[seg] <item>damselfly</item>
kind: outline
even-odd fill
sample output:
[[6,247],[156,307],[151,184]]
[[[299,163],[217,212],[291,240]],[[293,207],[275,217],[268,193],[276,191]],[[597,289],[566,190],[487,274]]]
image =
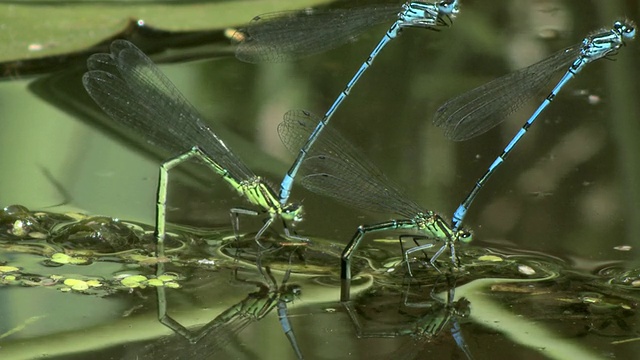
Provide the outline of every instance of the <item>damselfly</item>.
[[372,26],[395,18],[395,21],[328,110],[304,143],[296,151],[298,155],[282,181],[280,189],[280,203],[287,205],[294,180],[306,155],[335,112],[349,94],[351,90],[387,43],[396,38],[404,28],[424,28],[433,30],[449,26],[459,10],[458,0],[430,2],[410,1],[400,5],[392,4],[340,9],[296,11],[262,15],[255,18],[246,30],[246,37],[236,50],[236,57],[245,62],[281,61],[294,59],[330,49],[351,40],[358,34]]
[[[454,231],[441,217],[432,211],[426,210],[411,200],[359,151],[336,131],[328,128],[325,134],[319,139],[300,168],[303,175],[301,184],[311,191],[331,197],[347,205],[360,209],[401,215],[404,218],[372,225],[360,226],[342,254],[341,261],[341,301],[348,301],[350,296],[351,260],[364,236],[368,233],[387,230],[404,229],[415,229],[426,238],[445,242],[442,246],[431,258],[430,262],[433,266],[437,258],[449,247],[452,263],[458,265],[454,247],[458,241],[471,242],[471,236],[469,232],[461,230]],[[319,118],[308,112],[300,110],[291,110],[284,115],[284,121],[279,125],[278,130],[282,141],[291,152],[295,153],[306,140],[318,123]],[[413,252],[413,248],[406,251],[404,255],[410,274],[411,268],[408,259],[408,253]]]
[[[261,177],[255,175],[203,121],[196,110],[170,81],[144,53],[129,41],[117,40],[111,44],[111,53],[93,54],[87,61],[88,71],[83,77],[84,87],[97,104],[116,122],[136,132],[146,140],[154,145],[170,152],[177,156],[163,163],[160,168],[156,210],[156,233],[158,257],[164,255],[168,174],[172,168],[192,158],[199,159],[229,184],[241,195],[269,216],[254,238],[260,244],[259,239],[276,218],[282,218],[287,236],[298,238],[288,232],[287,223],[301,221],[301,205],[288,203],[281,205],[275,192]],[[239,231],[238,214],[258,215],[257,211],[233,208],[230,212],[235,233]]]
[[625,44],[625,40],[634,39],[636,31],[634,23],[628,20],[616,21],[611,29],[602,30],[587,37],[580,44],[564,49],[537,63],[492,81],[448,101],[437,110],[434,122],[437,126],[444,127],[446,136],[454,140],[465,140],[482,134],[500,123],[548,84],[556,73],[562,70],[567,71],[551,92],[491,165],[484,175],[476,183],[474,187],[454,213],[452,222],[455,230],[460,226],[470,205],[489,178],[503,162],[529,128],[542,112],[555,98],[564,85],[588,64],[596,60],[609,57],[616,54],[618,49]]

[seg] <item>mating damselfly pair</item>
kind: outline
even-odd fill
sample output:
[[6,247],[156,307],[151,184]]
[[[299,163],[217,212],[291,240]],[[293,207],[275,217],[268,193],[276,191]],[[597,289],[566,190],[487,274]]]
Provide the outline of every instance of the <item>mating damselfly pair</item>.
[[[147,57],[131,43],[120,41],[113,42],[111,54],[94,55],[89,61],[90,70],[85,77],[85,87],[102,108],[117,121],[138,131],[151,142],[179,156],[163,164],[159,184],[157,215],[158,250],[161,255],[164,234],[168,172],[172,167],[192,157],[200,158],[250,202],[268,214],[267,220],[256,236],[256,242],[277,217],[283,218],[286,234],[298,240],[305,240],[288,233],[287,222],[299,222],[302,207],[288,202],[292,182],[298,172],[302,173],[301,184],[309,189],[335,198],[359,208],[403,215],[402,219],[360,228],[343,253],[342,277],[347,285],[350,278],[350,259],[365,234],[372,231],[411,228],[421,230],[428,237],[445,243],[431,259],[432,263],[448,247],[455,264],[455,243],[459,240],[470,240],[469,233],[459,228],[469,206],[488,178],[504,160],[528,128],[566,83],[589,62],[614,54],[616,50],[635,35],[634,25],[628,21],[617,21],[611,29],[598,32],[585,38],[582,43],[559,52],[546,59],[475,89],[446,103],[436,112],[435,123],[445,129],[445,135],[454,140],[464,140],[482,134],[498,124],[546,85],[557,72],[564,70],[566,74],[479,181],[454,214],[452,225],[447,224],[441,217],[409,200],[384,175],[334,131],[321,135],[328,121],[354,85],[388,41],[398,36],[400,28],[419,27],[431,29],[450,25],[459,10],[458,1],[429,3],[406,3],[401,8],[381,7],[329,10],[322,12],[289,12],[260,17],[246,29],[248,36],[237,50],[238,58],[249,61],[269,61],[295,58],[326,49],[351,38],[354,34],[395,14],[398,18],[322,119],[306,111],[293,110],[286,113],[279,129],[282,140],[292,152],[298,152],[297,158],[282,182],[279,195],[243,164],[200,118],[197,113]],[[254,210],[232,209],[234,229],[238,230],[237,215],[242,214],[257,214]],[[405,255],[420,250],[425,247],[409,249]],[[339,18],[333,22],[319,20]]]
[[[306,239],[290,232],[288,226],[301,220],[301,206],[288,200],[295,180],[312,191],[332,197],[356,208],[400,215],[401,219],[359,227],[343,252],[341,268],[342,289],[341,300],[346,301],[350,299],[351,260],[363,238],[370,232],[399,229],[414,230],[427,239],[443,241],[443,245],[429,260],[432,264],[448,248],[456,266],[456,243],[471,240],[470,233],[461,229],[462,220],[478,192],[535,120],[568,81],[587,64],[595,60],[612,56],[627,40],[635,37],[635,25],[629,21],[616,21],[612,27],[589,35],[580,43],[559,52],[542,61],[493,81],[447,102],[436,111],[434,122],[445,129],[445,136],[453,140],[465,140],[479,135],[494,127],[548,84],[558,72],[564,71],[565,75],[475,186],[456,211],[451,224],[434,212],[426,209],[410,199],[348,141],[327,124],[356,83],[389,41],[397,37],[401,29],[409,27],[436,29],[450,26],[459,11],[458,0],[432,3],[409,2],[402,5],[281,13],[260,17],[247,27],[245,41],[238,47],[237,58],[254,62],[296,59],[350,40],[354,35],[379,22],[396,18],[391,27],[322,118],[304,110],[289,110],[278,128],[281,139],[288,149],[298,155],[277,191],[249,169],[212,130],[189,103],[144,53],[128,41],[118,40],[112,43],[110,53],[93,55],[88,62],[89,71],[84,76],[85,88],[97,103],[117,122],[138,132],[150,142],[173,153],[177,156],[162,165],[159,179],[156,224],[158,255],[162,256],[166,227],[166,195],[169,170],[192,157],[203,162],[253,205],[267,215],[265,223],[255,236],[256,242],[262,246],[262,234],[279,218],[283,220],[286,236],[303,243]],[[238,214],[257,215],[259,211],[233,208],[231,212],[234,230],[238,231]],[[403,254],[410,273],[409,254],[434,246],[428,243],[408,250]]]

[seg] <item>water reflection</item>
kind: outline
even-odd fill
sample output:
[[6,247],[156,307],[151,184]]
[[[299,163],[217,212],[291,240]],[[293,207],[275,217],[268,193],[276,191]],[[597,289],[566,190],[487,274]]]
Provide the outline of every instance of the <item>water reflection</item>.
[[[159,321],[174,331],[175,335],[162,338],[145,346],[142,350],[127,358],[136,359],[208,359],[212,356],[221,356],[220,352],[233,342],[236,336],[247,327],[269,315],[275,308],[281,327],[298,359],[303,359],[302,352],[295,337],[294,331],[289,321],[287,305],[300,296],[302,291],[300,286],[288,283],[292,271],[287,268],[279,286],[268,265],[263,267],[262,260],[265,250],[261,250],[257,257],[256,267],[263,280],[259,281],[245,279],[238,276],[238,267],[234,271],[234,277],[236,281],[255,285],[259,289],[247,295],[244,299],[225,310],[208,323],[195,331],[185,327],[168,314],[170,308],[165,291],[165,287],[157,287]],[[159,263],[157,273],[159,279],[165,272],[165,264]]]
[[[213,354],[241,358],[346,358],[374,352],[384,358],[449,357],[489,358],[498,346],[507,356],[566,358],[572,354],[589,360],[606,351],[621,357],[635,350],[639,320],[637,308],[640,270],[618,264],[602,264],[599,268],[578,271],[566,261],[546,255],[510,249],[467,246],[459,252],[461,268],[442,268],[443,276],[428,266],[413,266],[414,277],[409,277],[397,249],[397,240],[387,242],[374,241],[363,248],[354,266],[351,303],[339,304],[340,285],[338,267],[341,245],[315,237],[307,246],[283,246],[278,234],[269,234],[271,251],[261,253],[251,234],[236,242],[231,228],[223,232],[170,228],[166,258],[155,258],[151,228],[121,220],[29,210],[21,206],[11,206],[0,212],[0,281],[4,296],[21,302],[22,312],[2,323],[0,338],[4,354],[18,358],[35,357],[45,353],[69,358],[71,352],[90,354],[110,352],[116,358],[200,358]],[[128,229],[129,248],[106,253],[104,243]],[[32,310],[29,305],[39,291],[56,307],[42,315],[42,303]],[[178,333],[172,333],[158,319],[158,315]]]
[[[355,304],[351,302],[345,302],[344,305],[356,329],[358,338],[371,337],[391,337],[410,336],[415,343],[405,344],[398,350],[385,357],[391,356],[395,359],[413,359],[418,358],[420,352],[433,340],[448,326],[451,335],[461,352],[469,359],[474,359],[461,330],[460,321],[469,316],[471,309],[469,301],[463,297],[455,300],[455,294],[456,282],[455,275],[428,279],[426,283],[422,280],[412,278],[400,296],[403,299],[395,309],[397,314],[385,314],[385,310],[394,312],[394,306],[389,306],[387,296],[394,297],[389,291],[369,296],[361,296]],[[373,324],[378,327],[390,318],[394,321],[403,320],[396,324],[397,328],[377,330],[371,328]],[[360,318],[365,318],[369,326],[363,326]],[[446,294],[444,300],[437,296],[441,293]],[[383,328],[389,328],[391,324],[385,324]]]

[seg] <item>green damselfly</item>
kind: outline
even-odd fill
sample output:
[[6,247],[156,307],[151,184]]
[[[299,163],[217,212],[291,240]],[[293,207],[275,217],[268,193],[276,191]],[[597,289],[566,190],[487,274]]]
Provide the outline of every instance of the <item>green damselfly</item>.
[[[193,157],[199,159],[223,179],[250,203],[269,215],[255,237],[256,243],[277,217],[282,218],[286,235],[297,240],[304,240],[288,232],[287,222],[295,223],[301,220],[302,206],[292,203],[280,204],[277,193],[260,177],[254,174],[202,120],[200,115],[171,82],[141,50],[127,40],[116,40],[111,45],[111,52],[92,55],[87,61],[88,71],[83,77],[84,87],[97,104],[116,122],[135,132],[154,145],[170,152],[175,156],[161,165],[158,186],[156,211],[156,236],[158,247],[158,256],[164,256],[164,243],[166,232],[166,207],[169,170]],[[236,236],[239,230],[238,214],[258,215],[257,211],[245,209],[231,208],[231,217]]]

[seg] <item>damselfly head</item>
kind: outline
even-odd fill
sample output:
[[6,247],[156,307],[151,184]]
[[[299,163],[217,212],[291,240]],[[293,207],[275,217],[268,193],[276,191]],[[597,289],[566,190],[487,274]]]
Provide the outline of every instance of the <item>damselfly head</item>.
[[458,240],[464,243],[469,243],[471,242],[473,237],[471,232],[466,230],[458,230],[456,236],[457,240]]
[[454,312],[457,316],[465,318],[469,316],[471,311],[470,306],[470,301],[468,300],[464,297],[461,298],[455,302],[454,307]]
[[284,206],[281,213],[281,217],[285,220],[294,223],[294,224],[303,220],[303,205],[295,203],[291,203]]
[[619,33],[623,38],[628,39],[632,39],[635,37],[636,33],[636,26],[634,22],[630,20],[627,19],[623,21],[617,21],[614,23],[614,27],[615,31]]
[[280,300],[285,301],[283,302],[288,303],[294,301],[295,299],[300,297],[301,293],[301,288],[299,285],[295,284],[291,284],[289,285],[285,285],[280,291]]
[[440,14],[445,15],[447,15],[451,17],[455,17],[456,13],[457,15],[459,11],[459,1],[457,0],[449,0],[447,1],[442,1],[438,3],[437,4],[438,9]]

